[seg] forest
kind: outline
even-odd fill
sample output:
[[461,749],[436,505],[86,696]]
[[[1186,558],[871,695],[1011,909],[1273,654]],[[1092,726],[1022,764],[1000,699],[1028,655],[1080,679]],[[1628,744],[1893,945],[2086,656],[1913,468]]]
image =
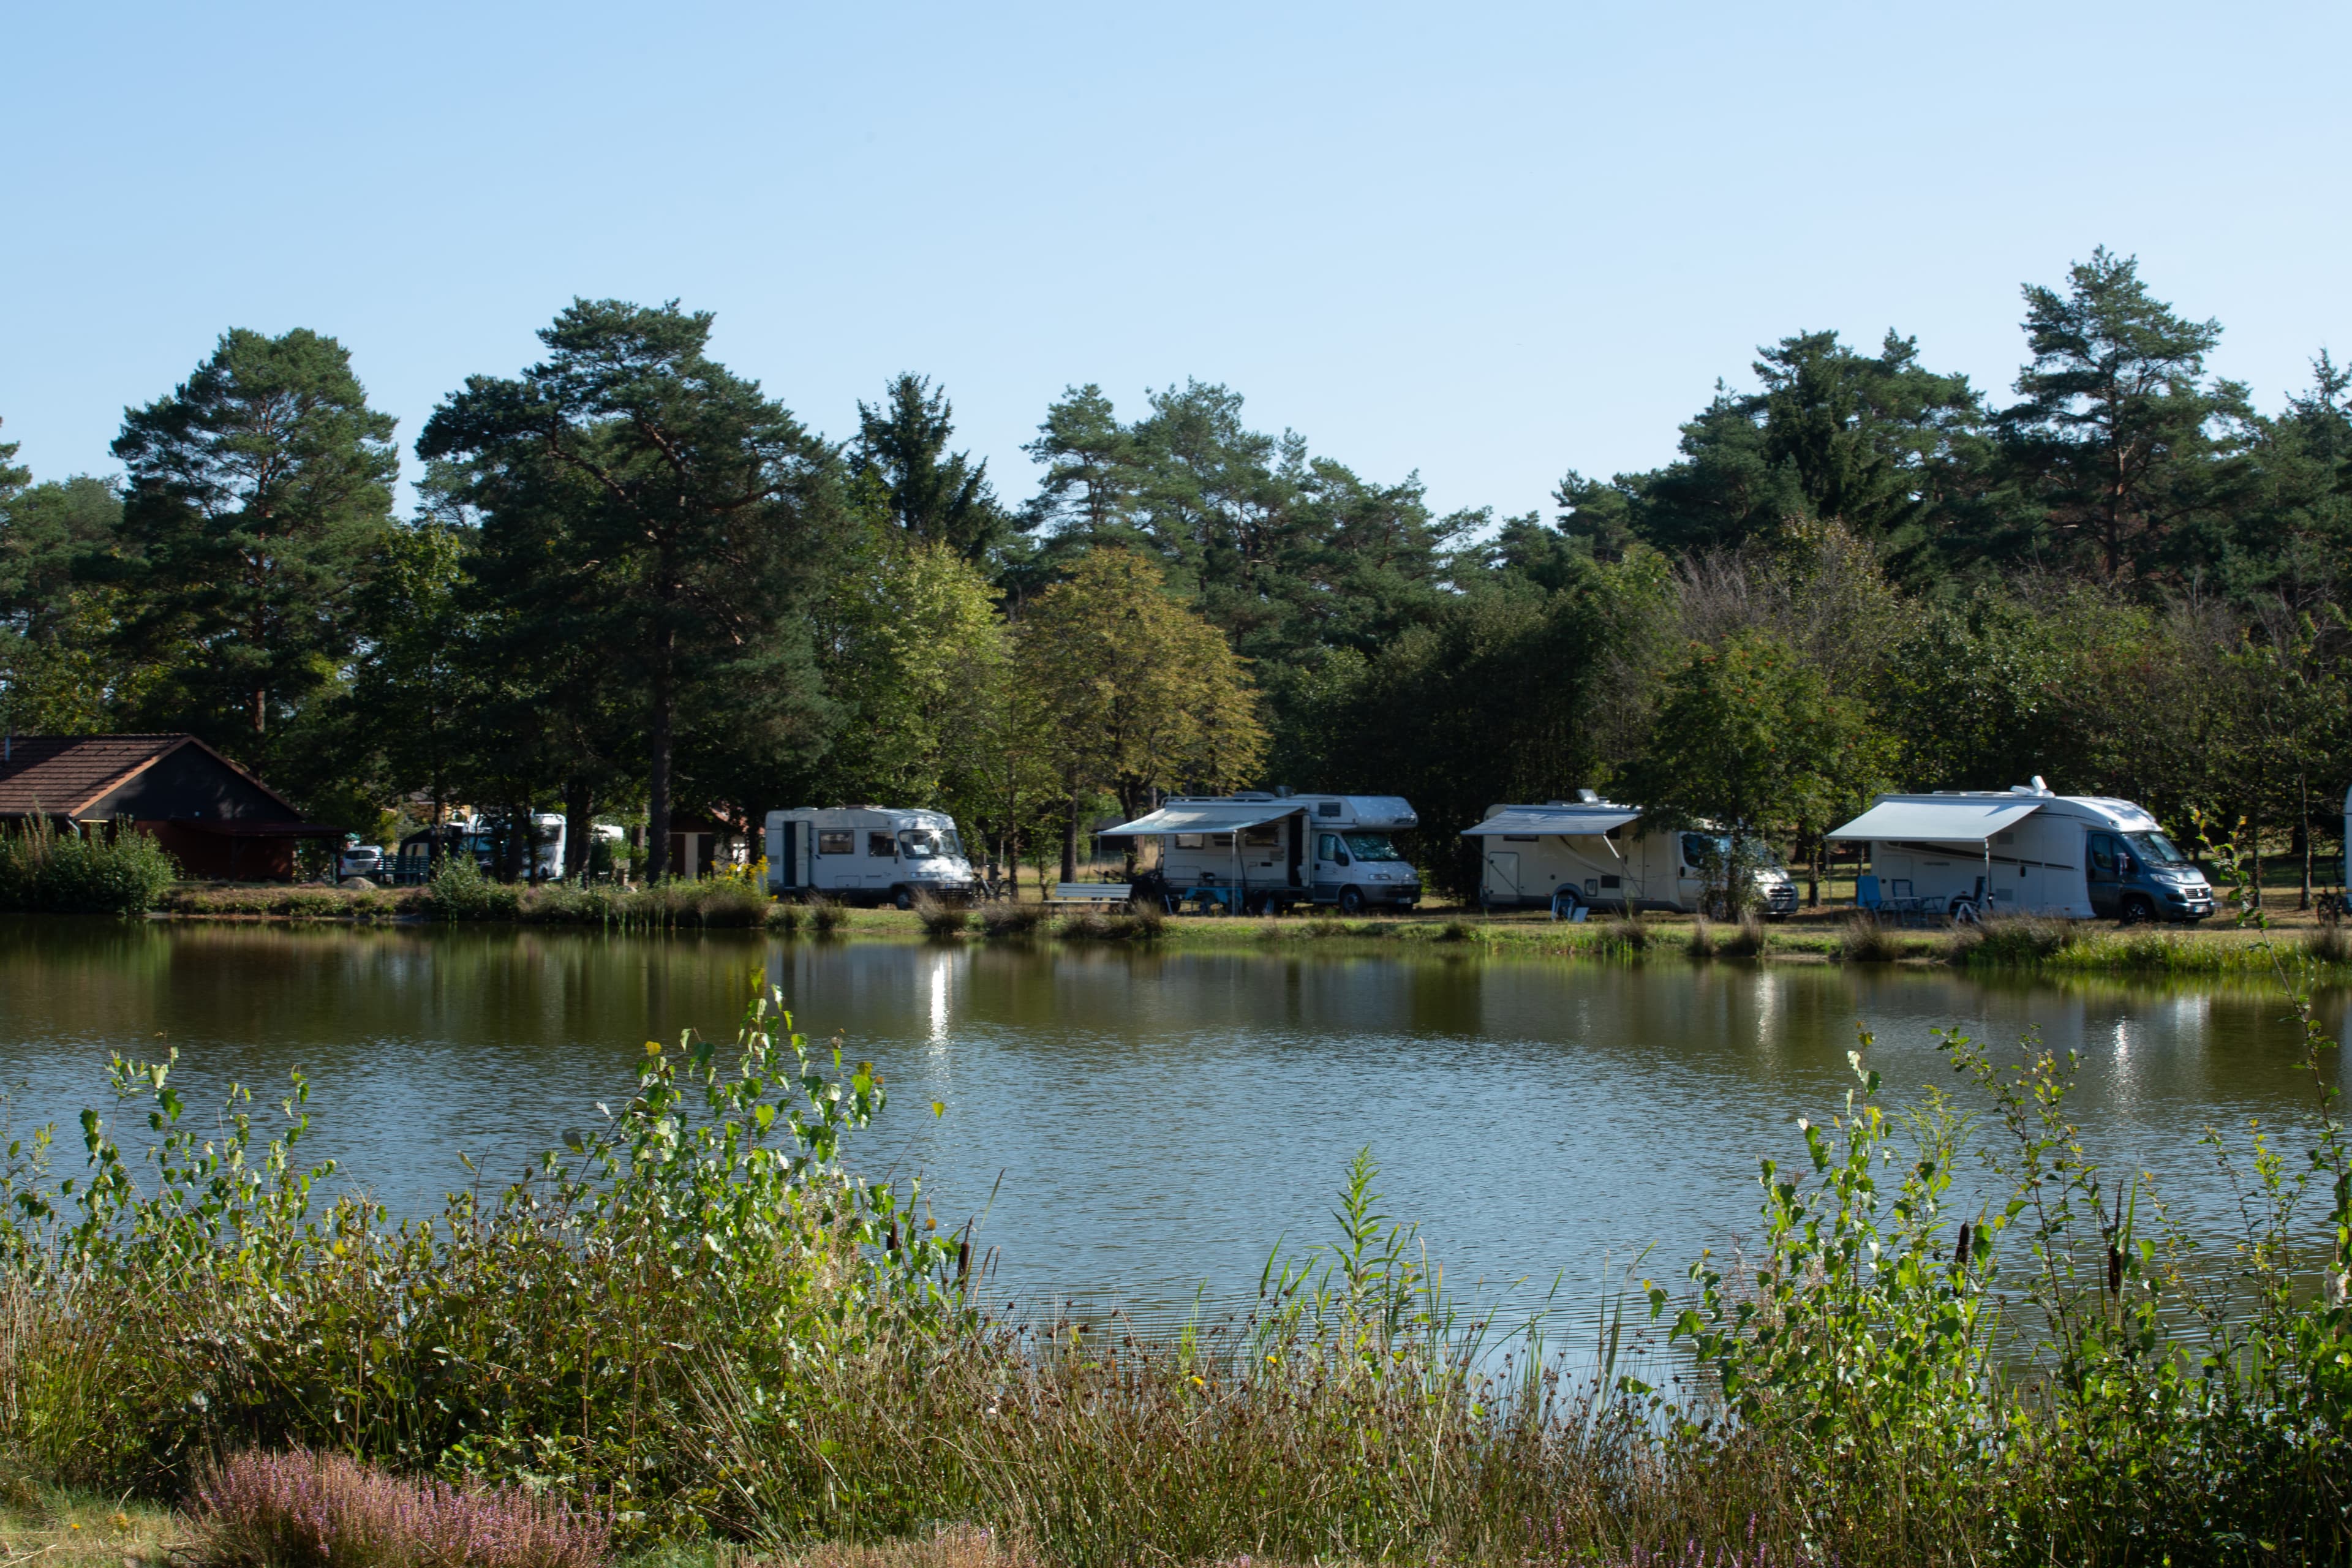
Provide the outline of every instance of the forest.
[[1933,369],[1897,330],[1872,346],[1802,331],[1764,346],[1685,422],[1673,462],[1606,479],[1566,471],[1547,510],[1433,514],[1414,473],[1373,475],[1251,423],[1234,389],[1190,380],[1122,411],[1097,384],[1074,385],[1045,409],[1017,479],[957,450],[947,390],[913,373],[887,381],[842,437],[812,431],[757,382],[710,357],[709,313],[581,299],[544,328],[539,364],[468,377],[415,436],[412,514],[395,512],[404,449],[332,336],[229,330],[183,384],[124,413],[115,477],[34,478],[0,445],[0,721],[12,734],[191,730],[330,822],[380,837],[458,804],[645,821],[656,879],[672,816],[689,809],[749,827],[777,805],[867,800],[944,807],[1004,862],[1069,866],[1085,824],[1168,794],[1260,786],[1406,795],[1422,813],[1424,870],[1456,889],[1475,874],[1453,836],[1495,803],[1563,798],[1580,786],[1722,825],[1801,858],[1879,789],[2003,788],[2042,774],[2061,793],[2137,799],[2185,834],[2203,821],[2295,868],[2284,881],[2330,881],[2352,756],[2345,685],[2352,677],[2352,374],[2317,352],[2307,387],[2268,411],[2207,365],[2223,330],[2158,300],[2134,259],[2100,249],[2053,283],[2023,287],[2020,372],[2005,394]]

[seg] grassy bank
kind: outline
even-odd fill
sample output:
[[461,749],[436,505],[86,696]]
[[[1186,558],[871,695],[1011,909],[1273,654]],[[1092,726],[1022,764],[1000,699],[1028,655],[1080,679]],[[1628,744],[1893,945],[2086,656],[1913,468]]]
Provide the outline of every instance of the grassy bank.
[[[2319,1563],[2352,1551],[2352,1320],[2344,1302],[2352,1178],[2325,1092],[2334,1047],[2307,1026],[2314,1112],[2277,1146],[2212,1142],[2246,1193],[2243,1233],[2200,1237],[2169,1226],[2147,1177],[2091,1163],[2063,1110],[2071,1067],[2032,1047],[1998,1060],[1962,1037],[1945,1041],[1963,1097],[1883,1110],[1863,1039],[1848,1100],[1802,1128],[1799,1160],[1761,1168],[1759,1219],[1742,1255],[1627,1288],[1598,1322],[1512,1335],[1425,1273],[1418,1231],[1385,1215],[1369,1157],[1349,1171],[1323,1245],[1269,1263],[1260,1310],[1242,1324],[1162,1340],[989,1316],[957,1216],[931,1215],[918,1188],[861,1180],[845,1156],[887,1096],[873,1072],[813,1049],[763,1001],[731,1047],[648,1047],[636,1093],[506,1188],[477,1182],[429,1225],[398,1225],[306,1154],[308,1085],[298,1079],[272,1117],[235,1095],[222,1119],[189,1115],[165,1062],[113,1064],[114,1104],[87,1116],[80,1157],[52,1171],[43,1140],[12,1147],[0,1211],[0,1460],[29,1487],[198,1504],[187,1554],[213,1568],[299,1568],[219,1547],[294,1527],[258,1518],[228,1531],[205,1509],[276,1510],[347,1539],[445,1530],[418,1510],[589,1520],[540,1558],[459,1546],[359,1553],[363,1568],[580,1568],[583,1552],[678,1560],[824,1550],[842,1561],[1095,1564],[1249,1559],[1630,1563],[1737,1548],[1744,1563]],[[287,1485],[209,1480],[230,1455],[293,1448],[362,1462],[321,1501]],[[1951,1170],[1981,1154],[2012,1201],[1948,1212]],[[462,1492],[387,1489],[367,1477],[444,1479]]]
[[593,927],[617,931],[740,930],[860,939],[1144,944],[1173,950],[1412,952],[1600,959],[1771,960],[1870,964],[1947,964],[1975,971],[2231,979],[2275,984],[2284,967],[2308,980],[2352,981],[2352,932],[2305,921],[2263,931],[2224,926],[2130,928],[2024,918],[1954,930],[1903,930],[1859,921],[1848,911],[1814,911],[1782,922],[1712,923],[1675,915],[1567,923],[1525,914],[1493,916],[1456,910],[1349,919],[1317,913],[1274,918],[1182,915],[1019,903],[901,910],[774,901],[739,881],[711,880],[634,887],[517,886],[458,872],[424,888],[357,889],[318,886],[174,888],[162,897],[162,912],[176,918],[260,918],[364,922],[403,921]]

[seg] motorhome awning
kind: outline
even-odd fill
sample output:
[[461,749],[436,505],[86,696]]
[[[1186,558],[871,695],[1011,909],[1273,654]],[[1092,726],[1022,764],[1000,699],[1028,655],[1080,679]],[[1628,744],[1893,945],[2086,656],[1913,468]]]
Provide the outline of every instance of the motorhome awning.
[[1985,843],[2041,808],[2045,801],[2036,798],[2012,800],[1979,798],[1932,801],[1897,800],[1880,802],[1858,817],[1826,835],[1829,839],[1954,843]]
[[1620,806],[1575,806],[1568,807],[1521,807],[1506,809],[1463,831],[1465,837],[1513,836],[1572,836],[1602,834],[1639,819],[1640,811]]
[[1185,833],[1215,833],[1231,832],[1269,823],[1297,813],[1303,807],[1296,800],[1278,799],[1267,801],[1175,802],[1135,820],[1102,830],[1097,837],[1142,837]]

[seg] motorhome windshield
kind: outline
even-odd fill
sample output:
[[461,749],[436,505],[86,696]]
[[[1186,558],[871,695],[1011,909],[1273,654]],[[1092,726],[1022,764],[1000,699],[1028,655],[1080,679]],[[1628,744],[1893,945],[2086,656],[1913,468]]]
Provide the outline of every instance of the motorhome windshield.
[[1341,836],[1351,857],[1358,860],[1370,862],[1396,861],[1402,859],[1387,835],[1371,833],[1348,833]]
[[[1696,869],[1719,866],[1731,855],[1731,843],[1728,836],[1713,836],[1698,833],[1685,833],[1683,837],[1685,864]],[[1748,862],[1753,867],[1780,868],[1782,863],[1777,850],[1767,845],[1751,841],[1747,850]]]
[[898,837],[902,851],[908,859],[919,859],[936,857],[959,857],[963,853],[956,830],[909,829],[902,831]]
[[2191,863],[2161,832],[2137,832],[2123,835],[2126,843],[2147,865],[2161,868],[2183,867]]

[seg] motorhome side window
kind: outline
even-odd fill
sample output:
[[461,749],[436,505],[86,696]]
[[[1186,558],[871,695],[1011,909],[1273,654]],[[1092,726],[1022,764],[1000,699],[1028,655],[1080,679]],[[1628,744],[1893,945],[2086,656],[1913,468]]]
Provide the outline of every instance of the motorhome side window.
[[821,831],[818,836],[817,851],[819,855],[850,855],[854,853],[854,835],[847,831]]
[[1339,858],[1339,837],[1336,834],[1325,833],[1318,836],[1317,855],[1320,859],[1335,862]]
[[896,847],[893,835],[886,831],[875,831],[867,834],[867,857],[872,858],[895,858]]
[[1338,817],[1341,811],[1340,803],[1334,801],[1328,801],[1318,804],[1317,816],[1323,817]]
[[1174,846],[1180,849],[1198,849],[1203,847],[1205,836],[1199,833],[1179,833],[1174,836]]
[[2116,873],[2116,846],[2114,839],[2105,835],[2093,835],[2089,841],[2088,850],[2092,868],[2096,872],[2111,878]]
[[1279,844],[1279,826],[1275,824],[1265,824],[1244,829],[1240,841],[1244,847],[1276,847]]

